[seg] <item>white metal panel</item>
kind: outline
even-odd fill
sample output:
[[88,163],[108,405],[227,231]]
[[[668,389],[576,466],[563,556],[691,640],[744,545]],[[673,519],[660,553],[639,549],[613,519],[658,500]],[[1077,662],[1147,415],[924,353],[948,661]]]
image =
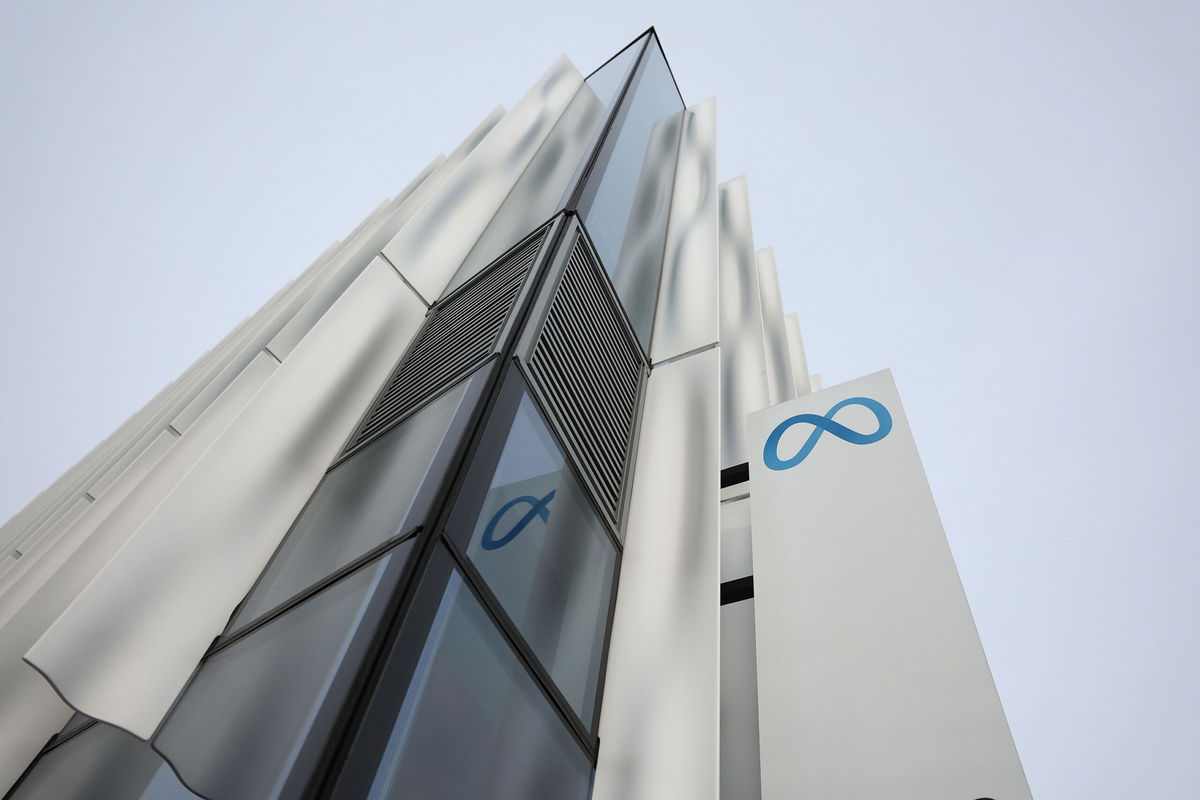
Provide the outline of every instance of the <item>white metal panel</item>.
[[769,392],[766,375],[762,315],[749,206],[748,190],[745,178],[736,178],[719,186],[720,252],[720,307],[722,446],[721,468],[746,462],[745,429],[746,414],[769,405]]
[[[79,524],[83,515],[101,515],[129,494],[133,487],[145,477],[180,437],[169,430],[160,430],[148,445],[140,449],[136,457],[118,474],[111,476],[105,491],[93,496],[94,500],[85,500],[77,513],[62,519],[51,529],[41,531],[21,542],[18,548],[24,555],[28,555],[39,546],[49,546],[68,527]],[[107,502],[98,502],[101,497]]]
[[232,610],[247,592],[423,319],[425,307],[385,262],[374,261],[276,370],[252,400],[106,566],[30,650],[27,656],[75,708],[145,738],[153,732],[212,640],[223,628]]
[[761,796],[759,754],[757,671],[755,643],[754,602],[753,598],[721,606],[720,769],[720,800],[758,800]]
[[582,76],[563,55],[553,65],[471,153],[437,193],[383,249],[383,254],[423,298],[436,298],[441,294],[571,101],[582,82]]
[[651,352],[651,362],[658,363],[713,343],[719,339],[718,304],[718,212],[715,152],[716,126],[716,102],[711,99],[685,110],[663,258],[663,265]]
[[[265,347],[282,361],[360,272],[413,217],[417,212],[434,198],[445,183],[504,117],[507,109],[497,105],[448,157],[438,156],[388,207],[378,220],[363,226],[347,239],[346,244],[335,256],[322,285]],[[422,297],[427,306],[432,298]]]
[[796,396],[783,312],[775,258],[773,248],[767,248],[756,252],[756,262],[762,311],[766,371],[771,404],[783,402]]
[[665,798],[715,800],[717,793],[719,702],[719,500],[719,414],[717,402],[719,354],[713,349],[655,368],[649,377],[631,495],[599,731],[601,742],[593,800],[661,800]]
[[748,576],[753,573],[751,540],[750,498],[745,496],[740,499],[722,502],[720,508],[721,532],[721,569],[720,582],[723,583]]
[[808,365],[801,332],[797,315],[793,313],[787,315],[785,319],[789,357],[791,363],[796,395],[798,397],[811,393],[813,389],[810,380]]
[[824,388],[822,379],[819,374],[812,374],[809,378],[810,385],[813,392],[821,391]]
[[435,193],[448,176],[454,171],[477,141],[491,129],[503,114],[503,108],[494,110],[448,158],[439,155],[387,207],[379,217],[352,234],[332,257],[322,279],[305,302],[265,345],[265,349],[282,361],[316,323],[383,247]]
[[764,796],[772,798],[894,798],[898,800],[957,800],[961,798],[1031,798],[894,382],[886,370],[760,412],[750,417],[753,539],[762,783]]
[[191,428],[157,462],[145,464],[146,472],[138,481],[130,473],[131,490],[126,497],[121,491],[125,481],[119,481],[92,505],[90,514],[17,562],[0,580],[0,792],[14,781],[48,737],[61,727],[70,711],[49,684],[22,660],[24,654],[102,568],[235,417],[274,370],[278,362],[262,352],[205,411]]
[[584,83],[525,170],[443,292],[443,296],[464,283],[560,210],[562,198],[605,118],[605,108],[590,87]]

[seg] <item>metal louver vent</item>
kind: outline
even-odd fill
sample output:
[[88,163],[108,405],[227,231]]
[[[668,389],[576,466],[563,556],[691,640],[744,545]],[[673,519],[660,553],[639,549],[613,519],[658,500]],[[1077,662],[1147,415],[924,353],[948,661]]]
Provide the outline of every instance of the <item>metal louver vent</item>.
[[644,363],[599,272],[599,263],[582,236],[574,244],[528,362],[529,373],[554,419],[605,509],[614,523],[618,517],[640,386],[645,372]]
[[404,358],[387,382],[344,452],[353,451],[392,427],[423,401],[468,372],[496,351],[498,340],[524,282],[546,236],[548,228],[543,227],[512,248],[479,274],[434,307]]

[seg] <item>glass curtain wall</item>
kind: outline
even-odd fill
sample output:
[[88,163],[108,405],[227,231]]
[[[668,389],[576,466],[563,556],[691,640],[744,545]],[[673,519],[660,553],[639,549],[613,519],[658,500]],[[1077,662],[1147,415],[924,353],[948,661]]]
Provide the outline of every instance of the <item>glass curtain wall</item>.
[[[620,558],[618,531],[605,521],[511,357],[523,331],[515,324],[493,358],[454,386],[445,386],[374,441],[333,465],[149,744],[106,725],[71,723],[20,784],[13,797],[91,797],[89,781],[116,798],[214,798],[337,797],[547,800],[588,797],[594,765],[603,670]],[[587,80],[589,110],[578,117],[592,139],[591,157],[571,156],[580,214],[601,255],[603,266],[644,348],[648,349],[683,106],[652,31],[620,53]],[[523,322],[540,300],[535,290],[511,313]],[[559,255],[548,247],[532,270],[543,275]],[[561,175],[564,168],[548,150],[542,169]]]
[[643,348],[648,350],[656,302],[680,136],[684,105],[656,35],[650,33],[632,78],[580,194],[578,204],[579,214]]

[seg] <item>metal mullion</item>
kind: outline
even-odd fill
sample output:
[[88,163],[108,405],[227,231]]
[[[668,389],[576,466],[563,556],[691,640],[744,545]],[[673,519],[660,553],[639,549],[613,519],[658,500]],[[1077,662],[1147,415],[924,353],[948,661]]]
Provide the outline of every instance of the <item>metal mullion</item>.
[[430,507],[429,526],[417,535],[413,552],[389,591],[383,616],[354,682],[355,687],[340,712],[335,730],[341,732],[327,743],[304,793],[306,797],[324,798],[339,787],[348,760],[356,751],[356,735],[365,720],[405,621],[418,593],[420,578],[431,563],[439,537],[436,532],[445,525],[453,508],[453,502],[467,479],[474,456],[498,400],[522,331],[538,298],[538,293],[564,245],[568,216],[560,213],[553,221],[530,269],[531,289],[514,308],[512,321],[499,345],[500,356],[478,400]]
[[465,281],[435,303],[435,307],[440,308],[474,287],[493,265],[523,248],[533,248],[528,258],[522,255],[521,262],[528,262],[526,269],[535,261],[545,242],[546,235],[558,214],[557,213],[549,219],[539,224],[536,229],[492,261],[475,275]]
[[653,26],[640,33],[624,46],[618,50],[615,54],[606,60],[598,67],[593,70],[584,78],[585,82],[595,75],[630,48],[649,35],[654,31],[654,27]]
[[[571,212],[580,213],[580,205],[597,162],[609,140],[617,119],[623,112],[627,112],[625,100],[630,88],[638,73],[650,40],[651,27],[638,38],[644,40],[627,76],[595,145],[590,153],[582,172],[576,180],[566,205],[566,209]],[[636,38],[631,45],[637,42]]]
[[450,554],[465,584],[488,615],[535,683],[545,696],[549,706],[557,710],[559,716],[587,753],[590,760],[595,763],[598,746],[598,738],[582,721],[524,637],[516,624],[508,615],[500,601],[491,590],[486,580],[466,555],[444,531],[439,538]]
[[[201,663],[206,660],[286,614],[318,594],[369,564],[398,546],[414,538],[422,530],[419,524],[405,533],[388,539],[263,613],[215,641],[206,653]],[[260,575],[264,576],[268,573],[269,564]],[[253,593],[253,588],[247,598]]]
[[[477,370],[483,367],[487,360],[495,354],[481,360],[478,364],[472,365],[470,369],[464,371],[460,378],[450,383],[445,384],[415,404],[402,415],[390,421],[383,427],[341,454],[337,458],[326,471],[326,475],[376,442],[385,434],[409,419],[447,392],[457,386]],[[361,438],[367,426],[360,426],[351,441]]]
[[[391,420],[366,426],[360,433],[364,445],[381,437],[384,432],[388,432],[412,417],[415,412],[429,403],[423,398],[419,405],[414,405],[412,409]],[[469,362],[456,364],[454,369],[446,369],[437,375],[444,388],[451,388],[459,383],[459,378],[467,375],[487,360],[486,354],[482,354]],[[380,405],[380,409],[390,412],[396,408],[402,408],[413,400],[401,396]],[[429,398],[440,397],[445,391],[438,391]]]

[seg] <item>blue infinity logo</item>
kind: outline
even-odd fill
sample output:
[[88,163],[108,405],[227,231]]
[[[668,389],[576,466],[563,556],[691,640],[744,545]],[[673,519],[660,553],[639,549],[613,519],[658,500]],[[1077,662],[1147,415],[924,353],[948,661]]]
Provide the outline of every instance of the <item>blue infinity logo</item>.
[[[484,550],[494,550],[504,546],[518,536],[535,517],[540,517],[544,523],[549,521],[550,511],[547,506],[555,496],[557,490],[552,490],[540,499],[528,495],[515,498],[503,505],[493,516],[486,526],[481,543]],[[499,538],[495,538],[495,530],[498,524],[507,511],[519,504],[526,504],[530,506],[527,512],[509,531]]]
[[[893,423],[891,414],[880,402],[866,397],[852,397],[841,401],[832,407],[825,415],[801,414],[787,418],[776,427],[767,438],[763,453],[764,464],[771,470],[780,471],[794,467],[803,461],[815,447],[824,432],[828,432],[849,443],[861,445],[874,443],[884,438],[890,433]],[[879,426],[874,433],[860,433],[832,420],[838,411],[850,405],[864,406],[876,416]],[[780,459],[778,448],[782,437],[793,425],[807,423],[813,425],[814,429],[798,452],[789,459]]]

